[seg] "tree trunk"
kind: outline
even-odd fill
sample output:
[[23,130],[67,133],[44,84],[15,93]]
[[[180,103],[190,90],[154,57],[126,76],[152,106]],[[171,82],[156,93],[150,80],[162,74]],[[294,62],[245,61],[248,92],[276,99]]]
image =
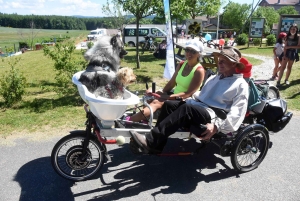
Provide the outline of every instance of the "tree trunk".
[[140,65],[139,50],[139,20],[140,20],[137,16],[136,21],[136,32],[137,30],[136,39],[136,65],[138,69],[140,69]]

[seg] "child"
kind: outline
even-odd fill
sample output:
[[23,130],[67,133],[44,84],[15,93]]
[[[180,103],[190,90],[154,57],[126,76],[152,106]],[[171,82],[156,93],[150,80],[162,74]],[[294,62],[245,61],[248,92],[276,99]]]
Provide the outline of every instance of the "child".
[[275,66],[273,70],[273,74],[271,79],[269,80],[276,80],[278,76],[277,74],[280,70],[280,68],[279,64],[281,64],[282,59],[283,58],[279,56],[282,55],[284,50],[284,40],[286,36],[286,33],[282,32],[281,32],[278,37],[276,44],[273,49],[273,51],[274,57],[273,55]]

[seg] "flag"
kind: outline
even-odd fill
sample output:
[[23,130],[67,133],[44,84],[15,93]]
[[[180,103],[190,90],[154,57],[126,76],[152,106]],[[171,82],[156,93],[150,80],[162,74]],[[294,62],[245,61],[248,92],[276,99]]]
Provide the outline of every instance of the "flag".
[[170,80],[172,77],[175,71],[175,62],[174,53],[173,36],[171,18],[170,7],[169,0],[164,0],[164,8],[166,23],[167,44],[166,62],[164,72],[164,77]]

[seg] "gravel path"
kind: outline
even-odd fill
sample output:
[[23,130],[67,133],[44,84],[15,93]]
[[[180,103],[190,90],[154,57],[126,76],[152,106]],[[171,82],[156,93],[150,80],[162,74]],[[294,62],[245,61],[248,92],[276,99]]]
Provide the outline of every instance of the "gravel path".
[[[255,66],[253,66],[252,71],[252,78],[254,78],[256,80],[269,80],[272,76],[272,74],[274,66],[274,61],[272,57],[271,56],[269,57],[257,55],[243,54],[243,56],[250,57],[252,57],[256,59],[262,60],[263,62],[262,64]],[[269,83],[274,84],[274,81],[269,81]]]

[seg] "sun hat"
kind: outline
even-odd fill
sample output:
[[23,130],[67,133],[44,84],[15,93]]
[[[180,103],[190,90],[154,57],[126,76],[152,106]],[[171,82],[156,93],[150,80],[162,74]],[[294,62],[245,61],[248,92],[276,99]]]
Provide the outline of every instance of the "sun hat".
[[237,74],[238,73],[242,73],[244,78],[250,78],[251,76],[252,65],[246,58],[242,57],[240,60],[241,63],[244,64],[245,68],[243,69],[236,69]]
[[239,50],[233,47],[228,46],[224,47],[220,52],[213,52],[212,55],[215,56],[219,56],[221,55],[225,57],[232,62],[237,63],[237,68],[240,69],[244,69],[245,67],[245,65],[244,64],[240,62],[241,54]]
[[197,51],[198,52],[203,52],[204,48],[203,43],[201,41],[193,39],[194,40],[190,40],[186,42],[185,48],[189,47]]
[[279,38],[284,38],[288,35],[284,32],[281,32],[279,35]]

